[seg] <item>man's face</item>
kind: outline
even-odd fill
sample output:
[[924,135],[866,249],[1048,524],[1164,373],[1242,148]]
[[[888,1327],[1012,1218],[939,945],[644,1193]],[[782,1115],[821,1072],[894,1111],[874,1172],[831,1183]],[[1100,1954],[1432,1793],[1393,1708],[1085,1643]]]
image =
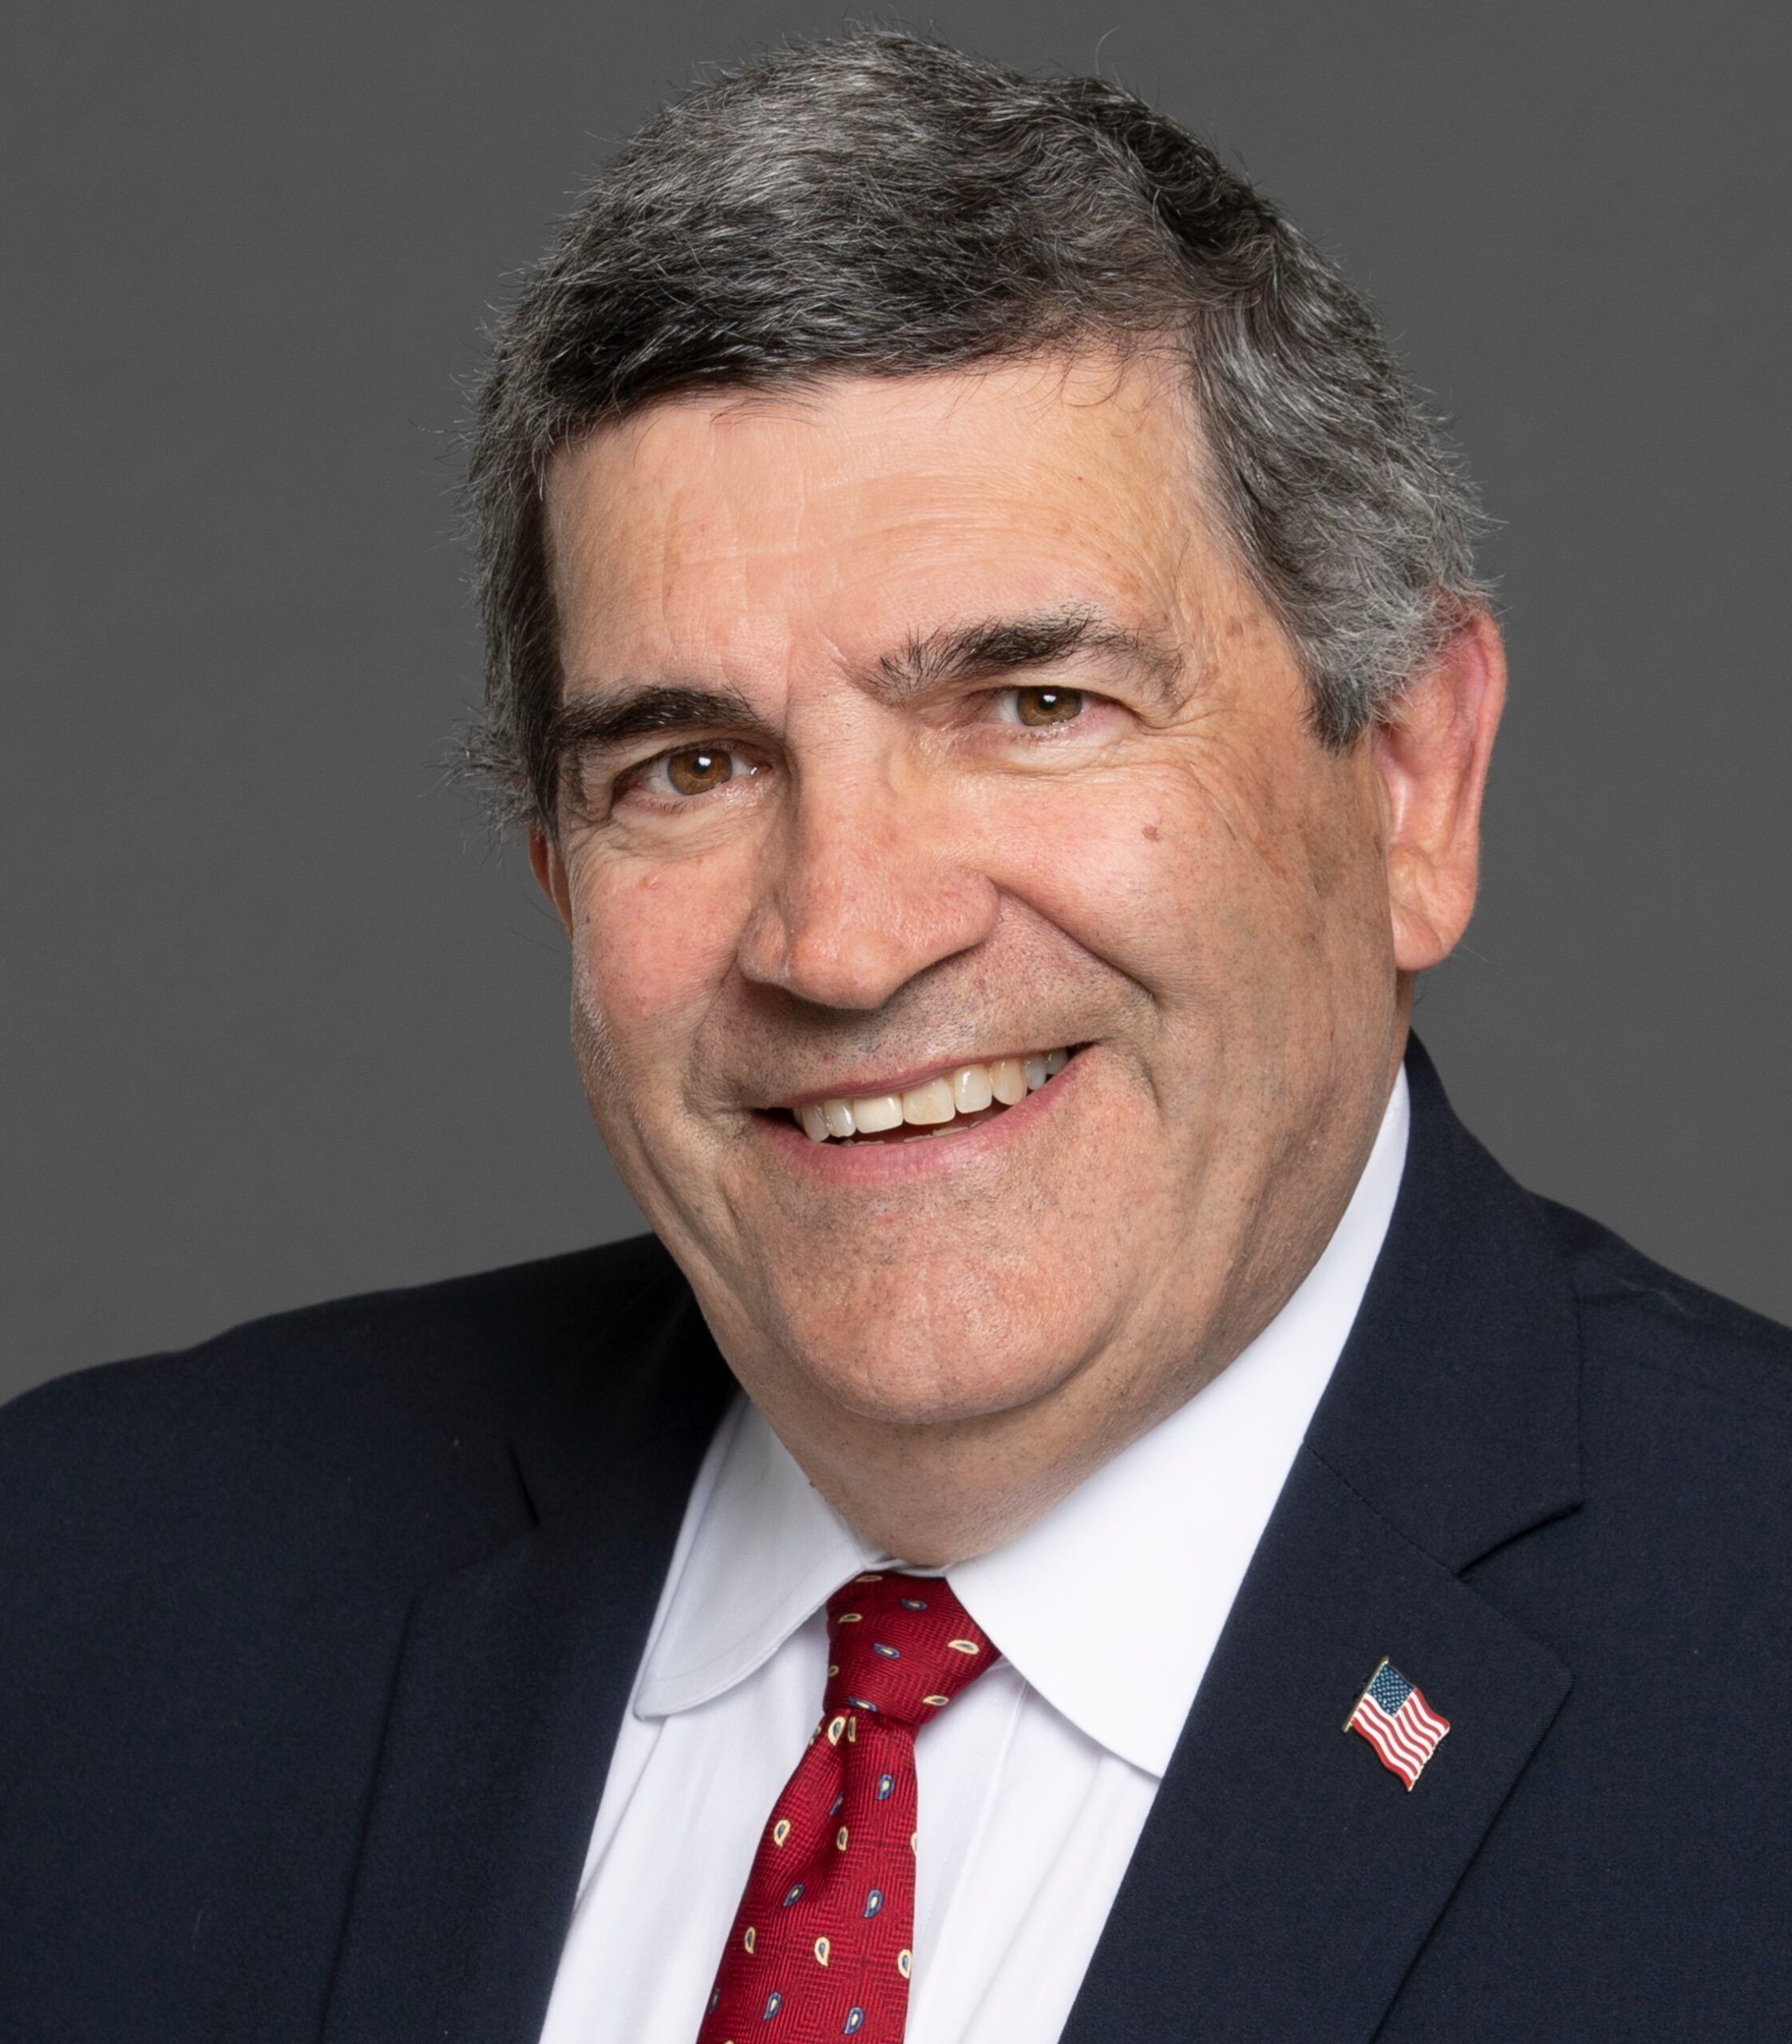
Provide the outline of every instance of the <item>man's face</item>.
[[[728,393],[658,403],[556,458],[548,501],[576,792],[537,862],[572,936],[576,1038],[591,1109],[623,1179],[690,1278],[725,1353],[781,1430],[935,1424],[1054,1406],[1121,1441],[1180,1402],[1266,1322],[1324,1245],[1374,1139],[1405,1028],[1390,933],[1383,787],[1369,745],[1331,753],[1307,730],[1306,690],[1288,646],[1203,511],[1189,409],[1154,370],[1086,359],[888,379],[842,376],[800,394]],[[817,1143],[795,1109],[898,1096],[940,1112],[936,1078],[1065,1050],[1069,1062],[1018,1104],[975,1109],[983,1081],[959,1082],[965,1115]]]

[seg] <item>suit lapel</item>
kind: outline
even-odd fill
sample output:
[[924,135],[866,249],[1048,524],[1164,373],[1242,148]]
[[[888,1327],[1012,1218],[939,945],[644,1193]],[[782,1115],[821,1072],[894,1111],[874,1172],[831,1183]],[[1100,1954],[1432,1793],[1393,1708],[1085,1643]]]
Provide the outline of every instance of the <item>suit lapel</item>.
[[[1230,2044],[1297,2037],[1354,2044],[1372,2036],[1481,1841],[1568,1692],[1569,1671],[1462,1578],[1481,1555],[1574,1507],[1578,1499],[1578,1343],[1568,1282],[1533,1206],[1456,1123],[1423,1052],[1409,1053],[1414,1127],[1397,1210],[1361,1313],[1235,1604],[1075,2004],[1064,2044]],[[1343,1722],[1383,1656],[1417,1685],[1452,1726],[1411,1792]]]
[[[1345,2044],[1370,2037],[1501,1804],[1566,1694],[1568,1678],[1553,1656],[1396,1532],[1325,1465],[1303,1451],[1244,1584],[1134,1856],[1066,2034],[1066,2044],[1145,2044],[1145,2040],[1319,2039]],[[1417,1684],[1452,1726],[1411,1792],[1343,1722],[1383,1654]]]
[[541,2024],[619,1725],[695,1475],[728,1389],[728,1379],[682,1287],[671,1281],[651,1287],[624,1329],[567,1375],[522,1431],[516,1454],[543,1522],[516,1543],[438,1583],[420,1600],[408,1625],[325,2032],[326,2044],[532,2044]]

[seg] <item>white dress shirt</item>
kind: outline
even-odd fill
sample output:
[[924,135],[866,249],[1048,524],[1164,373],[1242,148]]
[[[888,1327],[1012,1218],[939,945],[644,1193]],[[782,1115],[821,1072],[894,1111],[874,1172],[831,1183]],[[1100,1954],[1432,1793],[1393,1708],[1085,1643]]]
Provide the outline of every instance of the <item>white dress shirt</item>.
[[[950,1571],[951,1586],[1004,1657],[923,1729],[916,1743],[920,1823],[908,2044],[1045,2044],[1059,2036],[1235,1595],[1357,1312],[1390,1219],[1405,1159],[1409,1113],[1403,1072],[1351,1203],[1321,1258],[1276,1319],[1212,1383],[1003,1547]],[[765,1821],[817,1721],[825,1679],[825,1600],[860,1570],[900,1565],[862,1540],[817,1492],[750,1402],[738,1396],[719,1428],[694,1489],[612,1759],[541,2044],[693,2044]]]

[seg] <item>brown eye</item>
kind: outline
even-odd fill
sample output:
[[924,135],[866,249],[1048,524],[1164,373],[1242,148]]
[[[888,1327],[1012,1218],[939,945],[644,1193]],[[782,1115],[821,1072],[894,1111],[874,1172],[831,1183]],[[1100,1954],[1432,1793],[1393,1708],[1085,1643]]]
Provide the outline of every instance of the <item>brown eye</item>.
[[678,794],[699,795],[725,783],[734,776],[734,756],[726,751],[690,747],[666,756],[665,769],[667,782]]
[[1038,727],[1071,721],[1082,713],[1084,701],[1081,691],[1070,689],[1023,686],[1015,691],[1015,704],[1018,719],[1023,725]]

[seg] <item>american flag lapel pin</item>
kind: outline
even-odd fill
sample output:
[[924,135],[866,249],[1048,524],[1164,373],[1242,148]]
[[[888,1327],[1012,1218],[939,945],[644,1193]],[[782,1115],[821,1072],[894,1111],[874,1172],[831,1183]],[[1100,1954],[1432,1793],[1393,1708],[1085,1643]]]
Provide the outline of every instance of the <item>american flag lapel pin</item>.
[[1422,1692],[1383,1656],[1341,1729],[1357,1733],[1371,1745],[1384,1767],[1400,1777],[1410,1792],[1451,1725],[1428,1704]]

